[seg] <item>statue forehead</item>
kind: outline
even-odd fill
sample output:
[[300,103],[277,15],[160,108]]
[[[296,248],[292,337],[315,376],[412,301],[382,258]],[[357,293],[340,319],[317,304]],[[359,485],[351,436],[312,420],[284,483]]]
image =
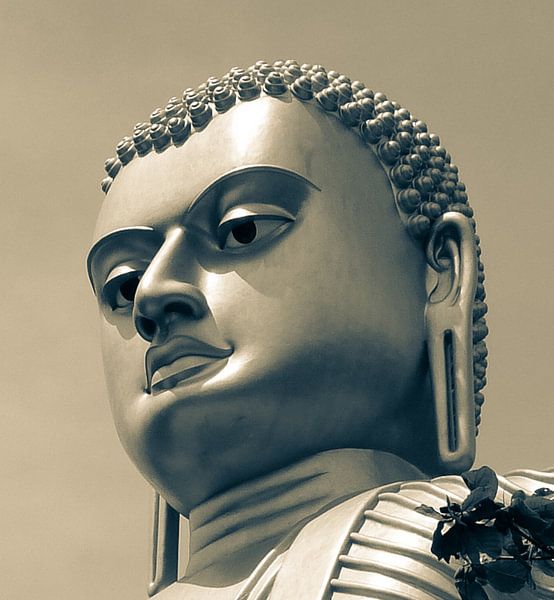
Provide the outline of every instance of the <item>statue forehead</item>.
[[213,120],[206,130],[197,132],[181,147],[171,147],[158,154],[153,152],[130,163],[119,175],[111,187],[100,212],[95,233],[95,240],[118,228],[172,221],[184,212],[203,192],[220,179],[233,172],[244,168],[270,166],[296,173],[324,191],[354,190],[357,183],[366,187],[370,176],[372,187],[389,196],[390,188],[386,175],[372,152],[367,149],[358,135],[347,129],[333,116],[328,116],[313,105],[270,97],[263,97],[254,101],[240,104]]

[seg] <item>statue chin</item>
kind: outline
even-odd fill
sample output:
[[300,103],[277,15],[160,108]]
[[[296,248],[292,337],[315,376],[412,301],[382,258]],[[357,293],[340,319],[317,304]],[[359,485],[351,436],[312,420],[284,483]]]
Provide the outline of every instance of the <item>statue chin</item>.
[[[278,61],[237,69],[172,99],[118,144],[115,157],[106,161],[105,198],[86,266],[100,307],[103,357],[113,416],[124,449],[156,491],[152,581],[148,592],[163,600],[347,600],[357,598],[455,600],[454,567],[437,562],[430,551],[435,520],[414,510],[418,505],[441,506],[446,496],[461,503],[465,491],[459,474],[473,464],[487,369],[484,274],[473,211],[457,169],[437,136],[396,102],[358,82],[320,66]],[[500,494],[507,499],[515,490],[554,486],[554,474],[522,471],[501,480]],[[525,598],[554,595],[554,583],[543,577]],[[188,518],[188,542],[180,549],[180,514]],[[186,563],[185,575],[179,580],[179,563]]]

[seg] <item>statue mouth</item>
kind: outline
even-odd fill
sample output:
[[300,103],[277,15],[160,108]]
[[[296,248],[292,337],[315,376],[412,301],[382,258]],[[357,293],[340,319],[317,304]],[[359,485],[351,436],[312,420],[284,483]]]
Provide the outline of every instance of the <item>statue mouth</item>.
[[232,354],[234,348],[215,346],[188,336],[175,336],[166,343],[149,348],[145,357],[146,385],[146,392],[154,395],[160,392],[174,387],[184,381],[193,378],[202,373],[211,366],[221,362]]

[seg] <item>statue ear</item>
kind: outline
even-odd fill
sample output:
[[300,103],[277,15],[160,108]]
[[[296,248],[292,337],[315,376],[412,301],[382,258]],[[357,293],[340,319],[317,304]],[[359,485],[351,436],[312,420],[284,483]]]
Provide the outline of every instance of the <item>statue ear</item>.
[[477,284],[477,260],[474,230],[468,218],[459,212],[446,212],[435,222],[427,245],[428,277],[428,297],[425,315],[426,335],[436,419],[439,460],[446,472],[454,473],[464,471],[470,467],[475,457],[475,405],[473,383],[472,310]]

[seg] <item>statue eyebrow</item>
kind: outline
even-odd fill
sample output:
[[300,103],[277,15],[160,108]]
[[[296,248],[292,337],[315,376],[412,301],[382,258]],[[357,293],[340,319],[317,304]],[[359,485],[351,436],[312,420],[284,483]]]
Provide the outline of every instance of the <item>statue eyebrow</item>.
[[186,210],[185,215],[188,215],[198,204],[203,198],[217,186],[225,182],[241,175],[263,171],[267,171],[294,178],[318,191],[322,189],[305,176],[291,169],[267,164],[260,164],[258,165],[250,165],[246,167],[240,167],[226,173],[219,177],[211,183],[201,192],[197,195]]
[[[244,174],[266,171],[275,173],[293,178],[310,187],[318,191],[322,190],[305,176],[291,169],[265,164],[258,165],[250,165],[246,167],[240,167],[223,174],[211,183],[202,191],[196,196],[184,213],[186,217],[202,200],[210,192],[217,186],[227,181]],[[93,266],[95,258],[100,250],[119,239],[123,240],[130,235],[139,232],[155,233],[155,228],[144,226],[134,226],[115,230],[103,236],[95,242],[89,251],[86,259],[88,277],[95,294],[96,292],[93,277]]]
[[92,269],[95,257],[96,257],[100,249],[110,244],[113,244],[116,240],[120,238],[124,239],[131,234],[135,234],[138,232],[147,232],[152,233],[156,232],[153,228],[145,226],[135,226],[115,230],[103,236],[93,244],[87,255],[86,264],[89,281],[96,295],[96,290],[92,274]]

